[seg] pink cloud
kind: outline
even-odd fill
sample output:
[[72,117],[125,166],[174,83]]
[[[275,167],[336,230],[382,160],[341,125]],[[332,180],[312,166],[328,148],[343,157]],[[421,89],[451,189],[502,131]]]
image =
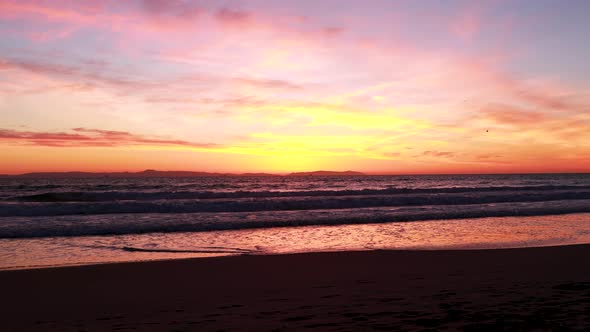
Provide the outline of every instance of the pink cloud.
[[70,133],[66,132],[48,132],[20,131],[8,129],[0,129],[0,142],[11,144],[31,145],[57,147],[106,147],[154,145],[159,146],[177,146],[199,148],[216,148],[221,146],[213,143],[202,143],[156,137],[151,137],[129,133],[130,132],[80,128],[73,128]]
[[101,62],[83,62],[77,66],[38,62],[29,60],[5,59],[0,58],[0,71],[15,71],[10,74],[13,79],[26,80],[30,84],[13,88],[12,92],[26,94],[41,93],[63,89],[74,92],[86,92],[94,90],[102,90],[111,92],[118,96],[136,95],[142,97],[147,103],[166,104],[183,104],[206,105],[214,104],[225,107],[260,106],[268,102],[251,96],[243,96],[231,93],[223,98],[213,98],[209,96],[196,96],[194,92],[213,88],[218,89],[224,89],[229,88],[237,91],[239,87],[254,87],[257,91],[264,90],[275,92],[284,91],[288,92],[305,90],[304,86],[293,82],[279,79],[244,77],[228,77],[213,75],[185,75],[178,77],[157,78],[144,75],[140,76],[116,70],[108,64]]
[[185,29],[195,24],[205,12],[205,10],[193,2],[189,2],[178,0],[142,0],[141,5],[143,12],[138,15],[144,14],[142,15],[147,19],[148,24],[152,24],[151,28],[170,30],[177,29]]
[[288,81],[283,80],[271,79],[265,79],[249,78],[243,77],[241,78],[234,78],[233,81],[239,84],[243,84],[261,88],[273,89],[294,90],[299,90],[303,88],[302,86],[293,83]]
[[477,117],[488,119],[500,124],[519,125],[526,125],[547,120],[548,116],[542,113],[523,110],[512,106],[500,104],[491,104],[482,109],[478,114]]
[[470,40],[477,35],[480,30],[482,22],[480,16],[473,10],[467,10],[460,15],[456,20],[452,22],[451,27],[451,32],[457,36],[465,40]]
[[[44,77],[55,78],[69,83],[58,85],[64,87],[69,87],[75,90],[82,91],[87,91],[101,86],[114,89],[119,94],[126,94],[154,89],[161,86],[147,78],[133,78],[121,76],[117,76],[107,70],[98,68],[92,68],[88,66],[84,69],[74,66],[13,59],[0,59],[0,70],[20,70]],[[55,88],[54,85],[46,88],[51,89]]]
[[[564,118],[554,114],[535,112],[508,105],[494,104],[481,109],[479,113],[473,117],[476,119],[484,119],[500,125],[506,125],[511,127],[510,131],[543,133],[545,139],[556,138],[561,140],[582,139],[590,137],[590,119],[579,116],[568,117]],[[505,134],[507,129],[504,129]]]
[[188,2],[180,0],[142,0],[141,2],[145,10],[151,15],[156,16],[167,15],[174,16],[185,19],[195,19],[203,13],[203,9],[193,2]]
[[232,25],[243,27],[253,22],[253,17],[252,13],[240,10],[236,10],[229,8],[222,8],[215,13],[215,18],[220,21],[227,24]]
[[96,17],[92,17],[100,7],[91,6],[92,2],[80,2],[75,5],[75,9],[60,1],[51,2],[35,1],[2,1],[0,4],[0,17],[25,17],[33,19],[43,18],[47,20],[53,21],[81,23],[87,23],[96,21]]
[[528,89],[524,87],[515,86],[515,85],[513,86],[509,86],[514,94],[527,101],[536,105],[543,107],[547,109],[562,110],[570,110],[577,109],[578,105],[568,102],[565,97],[548,93],[545,93],[541,91],[536,91],[533,89]]
[[[199,2],[176,0],[140,0],[137,7],[130,2],[70,1],[57,0],[49,2],[43,1],[0,1],[0,17],[24,19],[38,23],[40,19],[44,21],[62,24],[63,33],[70,32],[75,29],[91,27],[118,31],[120,33],[127,34],[132,31],[139,33],[161,30],[166,33],[173,29],[178,33],[186,33],[188,28],[193,27],[203,16],[210,16],[218,23],[229,27],[275,29],[287,32],[292,29],[289,25],[295,23],[309,28],[309,22],[304,25],[293,17],[283,15],[279,17],[228,7],[216,8],[207,8]],[[344,30],[339,27],[317,28],[316,34],[335,35],[340,33]],[[48,38],[41,32],[36,32],[35,38]]]
[[0,59],[0,70],[7,70],[12,69],[15,67],[10,63],[2,59]]
[[[140,9],[130,6],[131,2],[120,2],[84,1],[8,1],[0,3],[0,17],[23,19],[34,22],[38,26],[45,23],[43,31],[24,32],[32,41],[40,41],[62,37],[69,35],[76,30],[89,28],[102,29],[108,31],[117,31],[121,39],[135,32],[158,31],[168,31],[172,28],[184,29],[188,24],[192,24],[202,11],[199,7],[194,7],[183,1],[169,1],[147,0],[141,1]],[[112,4],[118,4],[118,11],[109,11]],[[51,34],[45,34],[47,28],[53,30]],[[46,25],[51,22],[51,26]]]
[[[456,64],[464,79],[472,82],[473,86],[479,89],[485,88],[490,96],[493,96],[500,97],[510,102],[517,101],[528,104],[540,111],[567,111],[581,113],[585,112],[590,106],[590,102],[585,98],[574,100],[576,96],[582,96],[583,92],[551,80],[535,81],[519,79],[500,70],[497,65],[475,60],[459,59]],[[453,78],[449,77],[451,83]]]
[[343,27],[326,27],[322,29],[321,30],[321,31],[325,36],[330,37],[335,37],[342,34],[345,30]]

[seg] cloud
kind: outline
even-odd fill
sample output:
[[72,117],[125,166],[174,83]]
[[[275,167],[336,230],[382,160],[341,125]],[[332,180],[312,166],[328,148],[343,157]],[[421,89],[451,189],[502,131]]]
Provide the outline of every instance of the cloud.
[[[510,133],[526,137],[533,137],[537,139],[541,137],[546,141],[559,141],[563,143],[570,143],[574,140],[582,141],[590,137],[590,117],[582,113],[565,117],[563,114],[535,112],[509,105],[501,104],[490,104],[479,111],[471,120],[490,122],[496,125],[504,126],[501,131],[505,136]],[[491,134],[494,135],[495,131],[490,130]]]
[[234,25],[242,27],[252,23],[253,19],[253,14],[249,12],[241,10],[237,10],[229,8],[224,7],[219,10],[215,13],[215,18],[225,24]]
[[31,26],[37,30],[22,29],[16,32],[24,35],[33,41],[45,41],[67,37],[77,30],[92,29],[102,30],[107,33],[116,32],[115,37],[122,40],[133,38],[135,42],[139,36],[152,37],[154,32],[168,33],[173,30],[179,32],[186,31],[205,11],[192,1],[172,0],[141,0],[137,2],[127,1],[70,1],[66,0],[44,1],[0,1],[0,17],[23,20],[34,22]]
[[88,70],[89,66],[84,69],[71,65],[63,65],[59,64],[15,59],[0,59],[0,69],[8,70],[9,69],[17,69],[27,71],[34,74],[61,79],[89,88],[95,85],[101,85],[116,88],[118,93],[128,93],[132,90],[144,90],[160,86],[148,79],[129,78],[120,76],[115,76],[104,69],[96,72]]
[[11,63],[7,61],[0,58],[0,70],[6,70],[13,69],[14,67]]
[[482,24],[481,20],[482,20],[479,8],[473,8],[464,9],[451,23],[450,29],[453,34],[465,40],[470,40],[474,38],[479,32]]
[[[264,94],[284,92],[299,92],[305,89],[303,85],[280,79],[209,75],[188,75],[181,73],[176,76],[159,77],[144,73],[140,75],[124,70],[118,70],[117,66],[107,63],[85,64],[68,64],[50,63],[45,60],[13,59],[4,59],[0,58],[0,74],[6,72],[6,77],[12,77],[7,82],[28,81],[26,85],[6,83],[5,94],[22,95],[71,92],[92,103],[85,105],[95,110],[97,105],[114,105],[131,97],[149,104],[153,104],[156,110],[169,110],[181,113],[219,115],[227,116],[236,115],[245,108],[252,109],[262,107],[271,103]],[[97,104],[95,96],[99,96],[104,92],[116,99]]]
[[560,110],[571,110],[578,109],[578,105],[568,102],[566,98],[562,96],[558,96],[540,92],[535,90],[516,87],[513,87],[513,93],[523,99],[531,103],[542,107],[547,109]]
[[156,137],[150,137],[131,133],[123,131],[116,131],[96,129],[80,128],[74,128],[69,132],[46,132],[22,131],[7,129],[0,129],[0,142],[11,144],[57,147],[109,147],[132,146],[171,146],[193,148],[206,149],[221,148],[220,144],[194,142]]
[[501,158],[504,156],[497,154],[477,154],[479,155],[475,155],[475,159],[479,160],[483,160],[496,159]]
[[575,101],[573,97],[584,97],[583,91],[568,87],[555,81],[539,80],[520,80],[506,74],[492,71],[488,68],[471,66],[470,70],[473,74],[477,75],[482,82],[501,91],[520,101],[542,110],[564,111],[577,112],[585,112],[590,108],[586,97]]
[[62,141],[84,141],[91,140],[91,138],[83,135],[59,132],[54,132],[50,133],[46,132],[39,132],[17,131],[5,129],[0,129],[0,139],[7,140],[39,140]]
[[393,158],[402,156],[400,152],[385,152],[384,151],[383,156]]
[[146,17],[157,26],[168,29],[173,28],[185,28],[187,25],[194,24],[199,17],[205,13],[204,9],[200,7],[196,3],[179,0],[143,0],[141,3],[143,9]]
[[548,116],[539,112],[533,112],[521,109],[513,106],[502,104],[490,104],[482,109],[476,117],[492,121],[499,124],[516,125],[527,125],[547,120]]
[[150,15],[158,16],[161,15],[169,15],[178,17],[182,18],[193,19],[200,15],[202,13],[203,9],[199,7],[196,3],[179,0],[142,0],[141,2],[144,9]]
[[[211,18],[218,24],[225,27],[244,29],[249,28],[259,28],[287,34],[300,33],[315,30],[315,34],[334,36],[343,31],[340,27],[314,28],[310,29],[310,22],[304,22],[297,16],[268,13],[239,9],[226,6],[220,8],[213,2],[177,0],[103,1],[70,1],[66,0],[44,1],[18,1],[2,0],[0,4],[0,17],[22,19],[34,22],[36,25],[49,23],[57,24],[64,30],[55,34],[69,34],[77,29],[94,28],[117,32],[117,36],[124,39],[131,34],[134,39],[138,37],[137,33],[153,32],[160,31],[166,33],[191,33],[191,29],[204,18]],[[44,35],[43,30],[29,35],[32,40],[47,39],[51,35]],[[299,26],[293,30],[294,23]]]
[[455,152],[445,151],[432,151],[428,150],[430,151],[425,151],[421,154],[424,156],[442,158],[452,158],[456,156],[457,155]]
[[50,2],[32,1],[2,1],[0,4],[0,17],[26,17],[32,19],[38,19],[41,17],[51,21],[78,23],[88,23],[97,21],[93,16],[101,10],[100,2],[83,2],[85,1],[76,2],[73,7],[71,2],[69,5],[61,1]]
[[321,30],[323,34],[328,37],[334,37],[339,35],[343,33],[344,32],[344,28],[340,27],[326,27]]
[[242,78],[233,78],[236,83],[248,85],[260,88],[271,89],[297,90],[303,89],[303,87],[288,81],[283,80],[271,79]]

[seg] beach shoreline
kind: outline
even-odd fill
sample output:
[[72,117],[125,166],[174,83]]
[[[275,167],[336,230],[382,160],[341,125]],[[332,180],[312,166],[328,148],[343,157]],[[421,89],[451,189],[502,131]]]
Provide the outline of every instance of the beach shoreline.
[[75,331],[110,330],[295,330],[307,329],[334,330],[400,330],[449,329],[476,330],[501,328],[550,330],[561,329],[582,329],[590,327],[590,318],[584,315],[590,304],[590,267],[583,263],[590,253],[590,245],[581,245],[510,249],[411,251],[393,251],[387,250],[313,253],[278,255],[248,255],[46,268],[41,269],[0,271],[0,291],[3,295],[3,329],[8,331],[45,330]]

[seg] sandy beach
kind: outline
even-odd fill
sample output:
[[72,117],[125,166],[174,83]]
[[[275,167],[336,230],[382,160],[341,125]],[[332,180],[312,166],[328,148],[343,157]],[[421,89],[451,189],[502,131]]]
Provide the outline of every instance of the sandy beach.
[[319,253],[269,256],[243,256],[97,265],[0,272],[0,292],[2,296],[2,331],[93,331],[106,330],[129,331],[185,331],[252,330],[263,331],[304,330],[433,330],[533,330],[540,331],[590,329],[590,264],[585,264],[590,254],[590,245],[517,249],[450,251],[384,251]]

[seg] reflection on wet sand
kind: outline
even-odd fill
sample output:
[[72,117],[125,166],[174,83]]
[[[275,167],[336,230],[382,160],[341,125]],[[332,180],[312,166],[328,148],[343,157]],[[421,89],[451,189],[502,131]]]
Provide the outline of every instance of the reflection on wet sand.
[[425,250],[432,249],[483,249],[529,247],[590,243],[590,214],[570,214],[572,215],[442,220],[417,222],[327,226],[292,227],[206,232],[176,233],[160,233],[125,235],[27,239],[0,239],[0,268],[26,267],[150,260],[253,254],[282,254],[308,252],[395,249]]

